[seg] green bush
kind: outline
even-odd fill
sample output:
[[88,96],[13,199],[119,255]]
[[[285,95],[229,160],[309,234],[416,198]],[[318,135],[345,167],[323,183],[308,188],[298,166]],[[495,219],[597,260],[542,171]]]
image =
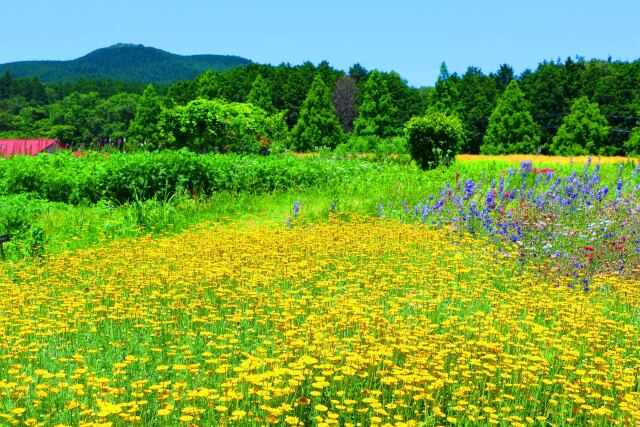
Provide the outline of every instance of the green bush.
[[439,112],[431,112],[421,117],[413,117],[405,126],[405,133],[407,140],[407,146],[412,157],[421,168],[426,169],[434,168],[442,164],[447,165],[455,161],[455,156],[461,149],[464,139],[464,133],[461,121],[455,116]]
[[267,154],[272,143],[284,140],[287,135],[287,128],[282,114],[269,116],[263,109],[251,104],[239,103],[230,103],[217,99],[211,100],[197,99],[184,106],[179,106],[163,111],[160,117],[159,124],[160,134],[167,142],[168,147],[177,149],[184,148],[197,152],[212,152],[250,154]]

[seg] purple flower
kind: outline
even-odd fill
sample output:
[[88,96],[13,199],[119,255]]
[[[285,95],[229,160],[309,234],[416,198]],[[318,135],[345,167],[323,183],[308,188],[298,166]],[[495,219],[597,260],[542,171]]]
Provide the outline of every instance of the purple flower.
[[295,219],[298,217],[300,209],[300,203],[301,202],[297,201],[294,203],[293,210],[293,218]]
[[469,199],[474,195],[475,187],[475,182],[470,179],[465,182],[464,193],[464,200],[468,200]]
[[532,168],[532,162],[528,160],[524,161],[523,161],[520,166],[521,167],[520,172],[522,176],[524,176],[531,172]]

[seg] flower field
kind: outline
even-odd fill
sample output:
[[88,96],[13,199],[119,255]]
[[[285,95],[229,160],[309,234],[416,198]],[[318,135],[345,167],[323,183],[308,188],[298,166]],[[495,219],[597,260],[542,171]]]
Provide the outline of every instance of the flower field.
[[638,375],[640,371],[640,290],[635,280],[612,274],[594,276],[590,292],[558,284],[558,278],[539,274],[537,268],[513,262],[519,251],[499,250],[488,240],[442,227],[341,214],[311,225],[240,222],[200,226],[179,234],[159,238],[145,237],[67,253],[4,269],[0,278],[0,416],[0,425],[86,426],[263,425],[386,425],[401,426],[460,425],[631,425],[640,420]]

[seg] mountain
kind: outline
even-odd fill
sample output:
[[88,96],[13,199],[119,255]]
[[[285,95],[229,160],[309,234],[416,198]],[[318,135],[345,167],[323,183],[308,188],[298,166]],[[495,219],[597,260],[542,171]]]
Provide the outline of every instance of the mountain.
[[143,83],[166,84],[181,80],[192,79],[206,70],[223,71],[237,67],[244,67],[252,62],[247,59],[236,56],[214,55],[196,55],[184,56],[174,54],[158,49],[141,45],[127,44],[117,44],[112,46],[96,50],[80,58],[67,61],[24,61],[0,64],[0,75],[4,75],[7,71],[13,77],[37,77],[44,82],[48,83],[73,81],[81,79],[107,79],[135,83]]

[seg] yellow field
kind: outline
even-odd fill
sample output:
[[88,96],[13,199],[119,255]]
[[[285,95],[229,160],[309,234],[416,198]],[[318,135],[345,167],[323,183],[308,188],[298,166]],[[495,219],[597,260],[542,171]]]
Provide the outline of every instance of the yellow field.
[[156,239],[149,237],[66,254],[34,264],[5,269],[0,278],[0,425],[248,425],[368,425],[400,426],[469,424],[526,425],[630,425],[639,420],[640,333],[638,329],[639,285],[612,277],[595,279],[591,293],[570,289],[552,278],[517,270],[515,260],[499,253],[491,244],[448,232],[388,221],[351,218],[307,227],[243,224],[204,226],[175,236]]
[[567,157],[557,156],[535,155],[518,154],[512,155],[482,155],[460,154],[455,157],[459,161],[497,160],[510,162],[515,164],[519,164],[524,161],[532,161],[534,165],[541,164],[567,164],[571,162],[575,164],[586,164],[590,157],[593,164],[597,164],[624,163],[630,161],[638,161],[638,159],[619,156],[606,157],[590,156],[582,156]]

